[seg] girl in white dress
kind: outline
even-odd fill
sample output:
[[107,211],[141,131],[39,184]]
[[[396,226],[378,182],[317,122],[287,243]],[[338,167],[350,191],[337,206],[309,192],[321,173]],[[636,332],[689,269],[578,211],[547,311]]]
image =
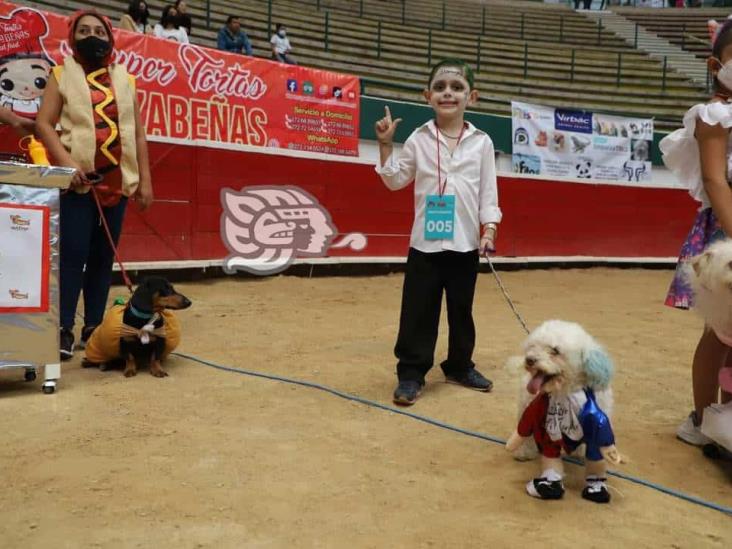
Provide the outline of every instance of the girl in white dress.
[[[683,272],[685,263],[692,257],[701,253],[713,242],[732,235],[732,190],[729,185],[732,180],[732,142],[729,137],[732,126],[732,20],[728,20],[719,28],[713,43],[712,55],[708,60],[709,69],[714,79],[714,93],[709,102],[693,106],[684,116],[682,128],[670,134],[661,141],[660,147],[665,165],[688,185],[691,196],[701,203],[698,213],[688,236],[681,249],[677,270],[664,304],[686,310],[691,306],[692,292]],[[677,436],[686,443],[702,446],[712,441],[701,433],[700,428],[704,408],[719,400],[718,372],[728,361],[732,362],[731,348],[721,342],[712,329],[705,326],[694,356],[692,371],[694,409],[677,430]],[[722,402],[732,401],[732,395],[722,391]]]

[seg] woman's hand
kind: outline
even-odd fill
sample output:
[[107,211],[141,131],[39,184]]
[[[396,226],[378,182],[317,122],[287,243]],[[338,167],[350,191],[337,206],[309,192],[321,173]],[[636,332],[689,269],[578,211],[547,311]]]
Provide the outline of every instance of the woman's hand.
[[154,199],[152,185],[150,181],[141,181],[135,193],[135,198],[139,206],[140,211],[144,211],[148,209],[152,204]]
[[33,135],[35,128],[35,123],[33,120],[18,116],[13,122],[12,126],[15,132],[21,136],[24,137],[31,135]]
[[69,160],[63,163],[63,167],[71,168],[75,170],[75,172],[72,178],[70,185],[70,189],[74,190],[90,184],[84,172],[80,166],[75,160]]

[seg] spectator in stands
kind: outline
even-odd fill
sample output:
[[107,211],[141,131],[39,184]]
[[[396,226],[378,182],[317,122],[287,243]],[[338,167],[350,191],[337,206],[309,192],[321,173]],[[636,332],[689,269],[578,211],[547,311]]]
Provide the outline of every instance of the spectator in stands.
[[179,27],[185,28],[188,35],[190,36],[192,29],[192,20],[189,14],[187,14],[187,5],[185,0],[175,0],[174,6],[178,14],[178,23]]
[[574,7],[575,9],[579,9],[580,3],[582,1],[583,5],[583,9],[587,10],[591,9],[592,0],[578,0],[574,0]]
[[126,30],[147,34],[153,34],[153,29],[149,22],[149,11],[145,1],[137,0],[132,0],[129,5],[127,13],[122,16],[120,20],[120,28]]
[[174,40],[183,43],[189,43],[188,35],[185,29],[179,26],[178,19],[178,13],[174,5],[167,5],[163,10],[161,17],[160,23],[155,25],[154,30],[154,34],[156,37]]
[[[123,65],[111,62],[114,40],[111,23],[94,10],[83,10],[70,17],[68,42],[72,52],[61,64],[53,68],[52,77],[48,80],[36,121],[36,130],[50,156],[53,164],[76,169],[70,190],[60,196],[60,360],[72,358],[74,345],[73,327],[79,295],[83,289],[85,310],[81,341],[85,343],[95,327],[101,323],[106,305],[112,273],[113,254],[98,212],[101,207],[115,245],[119,238],[128,197],[135,196],[142,210],[151,206],[153,198],[146,139],[135,91],[135,83]],[[60,124],[60,133],[56,133],[56,124]],[[95,192],[89,192],[93,183]]]
[[375,132],[379,145],[379,158],[376,169],[385,185],[391,190],[400,190],[414,181],[414,219],[404,281],[399,330],[396,347],[398,385],[392,399],[398,405],[411,405],[416,401],[425,384],[425,375],[433,366],[443,292],[446,296],[449,325],[448,359],[440,364],[447,380],[478,391],[490,392],[493,384],[477,371],[472,360],[475,342],[475,328],[472,312],[480,255],[493,254],[498,225],[502,216],[498,203],[494,146],[489,136],[464,120],[465,109],[479,100],[471,67],[459,60],[444,60],[432,68],[424,95],[436,117],[413,131],[399,154],[393,151],[393,138],[400,119],[393,119],[387,106],[385,117],[376,122]]
[[241,28],[240,19],[236,16],[230,15],[227,19],[226,25],[219,31],[217,41],[217,46],[219,50],[235,53],[244,53],[249,56],[253,55],[251,43],[246,33]]
[[276,24],[276,31],[272,36],[270,40],[272,47],[272,58],[280,62],[294,65],[298,63],[289,55],[292,49],[287,33],[286,27],[282,24]]
[[[728,167],[732,161],[730,128],[732,121],[732,20],[727,20],[716,35],[707,65],[714,82],[714,93],[708,102],[695,105],[683,117],[684,127],[666,136],[660,143],[664,164],[682,181],[688,185],[689,192],[701,205],[686,240],[682,246],[677,270],[665,301],[666,305],[686,309],[693,305],[693,296],[685,272],[692,257],[701,255],[710,244],[732,236],[732,174]],[[692,383],[694,408],[676,432],[678,438],[692,445],[702,446],[712,441],[701,432],[700,427],[706,408],[721,399],[722,403],[732,401],[732,394],[720,390],[718,374],[722,367],[732,365],[731,347],[709,326],[705,326],[695,352],[692,364]]]

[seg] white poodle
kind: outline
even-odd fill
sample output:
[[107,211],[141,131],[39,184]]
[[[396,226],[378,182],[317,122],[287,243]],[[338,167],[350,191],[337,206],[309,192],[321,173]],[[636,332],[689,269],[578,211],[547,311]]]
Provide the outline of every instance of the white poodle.
[[[726,239],[713,243],[701,254],[691,259],[687,264],[685,275],[691,286],[693,293],[693,305],[697,313],[704,318],[706,325],[712,328],[719,341],[732,348],[732,240]],[[728,450],[732,451],[732,403],[724,406],[714,404],[705,409],[703,422],[701,428],[703,433]],[[727,366],[720,368],[718,380],[719,385],[725,392],[732,392],[732,367]]]
[[586,447],[586,483],[582,493],[583,498],[599,503],[609,503],[610,497],[606,484],[606,460],[616,464],[621,461],[614,444],[614,438],[609,417],[612,410],[612,391],[609,385],[613,374],[613,364],[605,351],[579,324],[558,320],[548,320],[530,334],[523,345],[524,357],[513,360],[522,364],[527,372],[521,400],[521,416],[518,427],[507,443],[507,448],[515,453],[516,459],[526,459],[539,450],[542,456],[542,475],[528,482],[526,489],[530,495],[543,499],[559,499],[564,495],[562,452],[570,453],[583,443]]
[[728,346],[732,346],[732,240],[725,239],[713,243],[701,254],[692,258],[687,264],[685,275],[691,286],[694,296],[694,308],[704,319],[708,326],[712,328],[720,340]]

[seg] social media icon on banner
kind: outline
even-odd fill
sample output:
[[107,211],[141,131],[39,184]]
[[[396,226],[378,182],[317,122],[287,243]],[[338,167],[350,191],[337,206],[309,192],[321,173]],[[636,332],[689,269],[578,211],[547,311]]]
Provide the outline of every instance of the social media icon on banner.
[[338,87],[334,87],[332,91],[332,94],[334,98],[338,99],[342,99],[343,95],[342,88]]
[[287,90],[291,93],[296,93],[298,89],[298,85],[297,80],[293,79],[288,79],[287,82]]
[[314,91],[314,87],[313,83],[309,81],[305,81],[302,86],[304,95],[313,95]]
[[320,86],[318,92],[321,97],[325,97],[328,95],[329,87],[325,84],[324,84]]
[[354,90],[350,90],[347,92],[347,96],[349,100],[355,100],[356,96],[355,92]]

